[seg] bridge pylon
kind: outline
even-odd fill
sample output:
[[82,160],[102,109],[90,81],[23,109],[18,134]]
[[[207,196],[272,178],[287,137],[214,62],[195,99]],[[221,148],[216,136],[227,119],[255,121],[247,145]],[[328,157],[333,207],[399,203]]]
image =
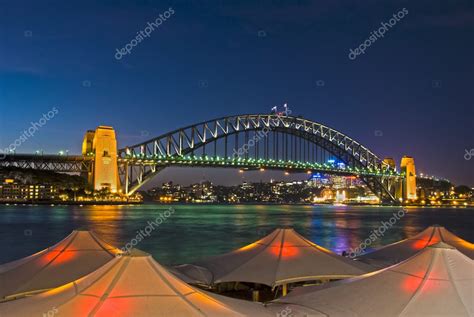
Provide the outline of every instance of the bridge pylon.
[[401,197],[405,200],[413,200],[417,199],[416,186],[416,172],[415,167],[414,158],[409,156],[402,156],[400,167],[401,167],[401,171],[404,175],[401,191]]
[[89,184],[95,190],[108,189],[110,192],[115,193],[120,191],[120,183],[118,174],[117,153],[117,144],[115,130],[109,126],[98,126],[95,131],[90,130],[85,133],[82,150],[84,156],[94,156],[94,162],[90,171],[84,172],[83,176],[86,176]]

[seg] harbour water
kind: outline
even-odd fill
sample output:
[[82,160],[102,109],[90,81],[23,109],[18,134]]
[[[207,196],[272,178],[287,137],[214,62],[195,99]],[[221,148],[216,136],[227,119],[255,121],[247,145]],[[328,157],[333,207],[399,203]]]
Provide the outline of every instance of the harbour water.
[[[52,245],[66,236],[73,230],[79,228],[93,230],[106,241],[118,247],[123,247],[147,228],[149,235],[136,242],[136,247],[150,253],[160,262],[167,265],[191,262],[198,259],[227,252],[259,239],[278,227],[292,227],[310,240],[338,253],[357,248],[362,241],[368,238],[372,230],[382,227],[382,222],[393,222],[387,228],[382,236],[371,244],[368,250],[414,235],[428,226],[435,224],[442,225],[457,235],[471,242],[474,242],[474,208],[406,208],[401,213],[399,207],[351,206],[258,205],[167,205],[146,204],[142,205],[108,206],[38,206],[6,205],[0,206],[0,240],[2,244],[0,263],[8,262],[32,254]],[[152,220],[161,223],[150,231]],[[164,216],[171,206],[175,210],[168,217]],[[394,213],[402,214],[399,220],[394,218]]]

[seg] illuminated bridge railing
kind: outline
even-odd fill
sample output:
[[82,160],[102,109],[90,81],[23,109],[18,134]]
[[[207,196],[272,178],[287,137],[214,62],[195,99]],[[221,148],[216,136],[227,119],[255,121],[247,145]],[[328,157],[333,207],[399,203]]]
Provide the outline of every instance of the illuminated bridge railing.
[[69,173],[76,173],[90,171],[94,160],[94,156],[70,155],[33,154],[8,154],[0,158],[0,168],[14,168],[29,169],[44,170]]
[[303,172],[324,172],[343,175],[388,177],[393,178],[403,177],[403,175],[392,170],[384,170],[372,168],[353,168],[349,166],[338,166],[334,164],[326,164],[307,162],[275,160],[271,159],[237,158],[210,157],[188,156],[163,156],[155,155],[155,156],[135,154],[118,158],[119,164],[127,163],[132,165],[153,166],[162,166],[215,167],[229,168],[250,169],[272,169],[281,170],[298,173]]

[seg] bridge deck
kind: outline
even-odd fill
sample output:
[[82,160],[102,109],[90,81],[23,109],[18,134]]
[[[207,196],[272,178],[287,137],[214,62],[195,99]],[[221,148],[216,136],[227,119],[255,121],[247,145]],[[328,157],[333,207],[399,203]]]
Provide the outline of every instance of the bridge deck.
[[0,167],[13,167],[27,169],[31,169],[46,170],[60,172],[69,172],[73,173],[89,171],[94,158],[90,156],[74,155],[63,155],[19,154],[9,154],[0,156]]

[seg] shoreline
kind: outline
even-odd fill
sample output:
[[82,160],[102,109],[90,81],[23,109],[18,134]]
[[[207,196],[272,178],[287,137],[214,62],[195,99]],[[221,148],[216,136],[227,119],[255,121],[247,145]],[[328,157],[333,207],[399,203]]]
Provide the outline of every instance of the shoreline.
[[52,206],[59,205],[139,205],[144,203],[142,202],[137,202],[115,201],[0,201],[0,205],[54,205]]
[[257,202],[253,202],[229,203],[204,203],[170,202],[149,201],[145,201],[144,204],[170,205],[221,205],[225,206],[242,205],[267,205],[271,206],[282,205],[307,206],[334,206],[338,207],[351,206],[362,206],[385,207],[421,207],[436,208],[441,207],[446,208],[450,207],[457,208],[465,208],[474,207],[474,205],[452,205],[448,204],[434,205],[412,204],[407,205],[405,204],[396,205],[386,204],[375,204],[353,203],[336,204],[328,203],[290,203],[286,202],[282,203]]
[[354,206],[388,207],[405,207],[409,208],[412,207],[435,208],[472,208],[474,205],[451,205],[447,204],[437,205],[423,205],[419,204],[407,205],[373,204],[353,203],[340,204],[338,205],[327,203],[328,204],[322,203],[287,203],[289,202],[281,203],[264,202],[232,203],[203,203],[175,202],[165,203],[157,201],[142,201],[138,202],[114,201],[0,201],[0,206],[5,205],[11,205],[15,206],[20,205],[33,205],[70,206],[82,206],[99,205],[103,206],[110,205],[142,205],[146,204],[161,205],[165,206],[182,205],[196,206],[203,205],[216,206],[220,205],[225,206],[236,206],[240,205],[245,206],[261,205],[274,206],[280,205],[301,206],[333,206],[337,207]]

